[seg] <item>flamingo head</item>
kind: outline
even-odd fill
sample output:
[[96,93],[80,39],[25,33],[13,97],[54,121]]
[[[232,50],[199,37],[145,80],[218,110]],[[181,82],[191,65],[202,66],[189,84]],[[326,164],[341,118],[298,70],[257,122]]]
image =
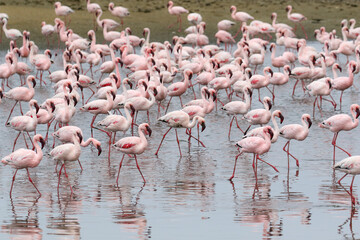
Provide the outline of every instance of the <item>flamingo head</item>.
[[270,52],[272,52],[272,50],[275,46],[275,44],[273,42],[270,46],[270,50],[269,48]]
[[173,6],[173,2],[171,1],[170,0],[167,4],[167,8],[170,8],[168,7]]
[[151,128],[150,128],[149,124],[145,123],[144,125],[144,129],[145,133],[146,134],[150,136],[151,136],[152,132]]
[[264,128],[264,132],[265,134],[268,133],[270,137],[270,139],[271,141],[274,135],[274,133],[271,127],[269,126],[268,126]]
[[213,97],[213,101],[216,101],[217,97],[216,91],[214,90],[212,90],[211,93]]
[[55,2],[54,4],[55,8],[61,7],[61,3],[59,2]]
[[108,6],[109,10],[112,11],[114,10],[114,3],[112,2],[110,2]]
[[276,13],[274,11],[271,15],[271,20],[272,20],[276,17]]
[[271,110],[272,106],[272,102],[270,98],[269,97],[265,97],[263,101],[264,101],[264,104],[265,102],[268,106],[268,109]]
[[230,13],[234,13],[232,12],[236,11],[236,7],[235,6],[231,6],[230,9]]
[[356,120],[360,115],[360,106],[358,104],[354,104],[351,106],[352,110],[353,108],[356,113]]
[[282,114],[280,110],[279,111],[278,109],[277,114],[276,116],[280,118],[280,124],[282,124],[284,120],[284,116]]
[[136,108],[135,110],[134,106],[130,103],[129,102],[125,104],[126,109],[127,108],[130,108],[131,112],[131,114],[132,118],[135,114]]
[[206,95],[206,98],[210,98],[211,93],[210,92],[206,87],[204,87],[204,91]]
[[248,87],[245,88],[245,93],[246,91],[249,95],[251,99],[253,92],[249,87]]
[[35,77],[31,75],[32,76],[27,77],[29,78],[29,82],[30,80],[33,84],[33,88],[35,88],[36,84],[36,82]]
[[339,69],[340,72],[342,72],[342,68],[339,66],[340,65],[336,63],[335,66],[335,68]]
[[46,143],[42,136],[40,134],[39,139],[39,140],[41,144],[41,149],[43,149]]
[[309,114],[304,114],[302,118],[306,121],[308,122],[308,128],[310,128],[312,124],[311,118]]
[[116,97],[116,96],[115,92],[112,90],[110,91],[109,91],[113,98],[114,101]]
[[80,144],[83,140],[83,137],[81,132],[77,131],[74,133],[75,136],[79,138],[79,142]]
[[3,91],[1,87],[0,89],[0,99],[4,98],[3,97]]
[[56,107],[54,103],[55,102],[50,101],[49,103],[51,108],[51,112],[53,113],[54,112]]
[[352,60],[349,64],[351,68],[352,73],[354,73],[356,71],[357,67],[357,63],[353,61]]
[[270,72],[271,77],[273,77],[273,72],[271,68],[269,67],[267,67],[266,70],[269,74]]
[[71,86],[71,82],[68,82],[66,86],[67,88],[68,86],[69,92],[70,93],[71,93],[73,89],[72,84]]
[[290,5],[289,4],[286,8],[286,12],[288,12],[292,10],[292,6]]
[[328,76],[325,80],[328,84],[330,90],[332,87],[332,85],[331,80]]
[[206,127],[205,123],[205,119],[201,117],[198,117],[198,124],[202,125],[201,126],[201,132],[203,132],[204,131]]
[[78,102],[75,96],[72,97],[74,104],[74,106],[76,106]]

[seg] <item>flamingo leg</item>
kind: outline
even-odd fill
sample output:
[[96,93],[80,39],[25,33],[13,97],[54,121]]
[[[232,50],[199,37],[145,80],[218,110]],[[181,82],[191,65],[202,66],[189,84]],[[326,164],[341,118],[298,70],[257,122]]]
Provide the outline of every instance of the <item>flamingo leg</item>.
[[[57,191],[59,194],[59,188],[61,177],[61,173],[64,166],[64,165],[63,163],[59,171],[58,182]],[[57,168],[57,165],[56,166]]]
[[172,96],[171,96],[168,103],[166,108],[165,113],[166,114],[169,107],[170,103],[172,99]]
[[341,182],[343,178],[344,178],[349,174],[347,173],[337,181],[338,184],[342,184],[339,182]]
[[[320,104],[319,103],[318,97],[317,100],[316,103],[317,101],[317,106],[321,115],[321,118],[323,116]],[[320,100],[322,103],[321,99],[322,101],[322,97],[320,95]]]
[[165,134],[164,134],[162,139],[156,152],[155,155],[158,155],[158,153],[162,144],[162,143],[165,138],[165,137],[172,128],[173,127],[170,127]]
[[306,40],[308,39],[308,37],[305,31],[304,26],[300,23],[299,23],[301,27],[303,32],[304,32]]
[[342,101],[343,91],[341,91],[340,100],[340,109],[341,111]]
[[239,125],[237,118],[237,116],[235,116],[235,119],[237,127],[241,130],[240,131],[244,134],[244,132]]
[[18,102],[19,101],[16,101],[12,109],[11,110],[9,115],[5,123],[5,127],[8,122],[10,118],[15,107]]
[[233,172],[233,173],[232,175],[229,179],[231,182],[234,177],[236,168],[237,161],[239,157],[242,153],[241,151],[237,156],[236,154],[235,160]]
[[356,204],[355,197],[353,195],[353,183],[356,175],[353,175],[352,181],[350,187],[350,193],[352,204],[355,205]]
[[[334,157],[335,155],[335,147],[339,148],[341,150],[346,153],[350,158],[351,156],[351,154],[342,148],[337,145],[336,144],[338,133],[336,133],[335,132],[334,137],[332,144],[334,145]],[[334,159],[335,161],[335,156]]]
[[197,138],[192,135],[191,134],[191,130],[190,128],[190,132],[185,131],[187,132],[185,133],[189,135],[189,140],[191,137],[198,141],[198,143],[200,143],[203,147],[207,147],[203,144],[204,143]]
[[93,139],[93,128],[94,128],[93,124],[97,115],[94,115],[92,121],[90,125],[91,127],[91,136]]
[[313,104],[313,118],[315,118],[315,107],[318,97],[316,97]]
[[13,177],[11,186],[10,191],[10,198],[12,196],[12,192],[13,186],[15,179],[18,169],[16,169],[14,174]]
[[83,170],[83,168],[79,159],[77,160],[81,169],[81,173]]
[[232,124],[235,118],[235,116],[233,116],[230,122],[229,128],[228,139],[230,139],[231,130]]
[[120,172],[122,165],[125,155],[124,153],[123,156],[119,165],[118,173],[117,180],[116,181],[118,186],[118,183]]
[[146,183],[146,181],[140,169],[137,159],[136,154],[134,154],[135,162],[136,160],[136,165],[143,179],[144,183]]
[[297,85],[299,80],[296,80],[295,85],[294,83],[292,95],[293,97],[295,93],[296,85]]
[[32,143],[33,149],[32,147],[33,151],[35,148],[34,144],[30,136],[29,132],[27,132],[28,138],[29,136],[30,142]]
[[[283,151],[287,152],[287,154],[293,158],[296,162],[297,167],[299,167],[299,162],[297,158],[292,155],[289,151],[290,144],[290,140],[284,145],[283,150]],[[287,145],[287,149],[286,151],[286,147]]]
[[67,172],[66,174],[66,169],[65,164],[63,164],[64,172],[65,177],[68,179],[71,192],[71,194],[73,194],[73,190],[69,179],[68,176]]
[[279,172],[276,167],[266,161],[265,161],[258,156],[257,155],[257,159],[267,164],[273,168],[276,172]]
[[27,148],[28,149],[29,149],[26,138],[25,133],[23,133],[23,136],[25,144]]
[[19,137],[21,133],[22,132],[19,132],[16,138],[15,138],[13,147],[12,152],[14,152],[15,147],[17,140]]
[[28,176],[29,181],[30,181],[35,188],[41,197],[41,193],[40,192],[32,180],[29,173],[28,168],[26,168]]
[[180,146],[180,142],[178,136],[177,129],[175,129],[176,138],[179,150],[180,156],[181,158],[182,155]]

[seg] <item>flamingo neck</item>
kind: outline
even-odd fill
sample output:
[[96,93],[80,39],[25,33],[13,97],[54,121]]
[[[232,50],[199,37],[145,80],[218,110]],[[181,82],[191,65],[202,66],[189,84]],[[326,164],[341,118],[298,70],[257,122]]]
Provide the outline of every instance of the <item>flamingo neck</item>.
[[193,128],[198,120],[199,118],[199,116],[195,116],[191,122],[188,122],[188,126],[187,124],[186,128]]
[[125,106],[124,105],[124,110],[127,122],[129,125],[132,121],[132,118],[130,113],[127,107]]
[[94,139],[92,138],[87,139],[85,142],[83,141],[79,144],[83,147],[87,147],[86,146],[90,145],[90,143],[93,143]]
[[35,151],[36,149],[36,155],[34,161],[35,159],[36,165],[37,166],[39,164],[43,157],[43,153],[41,147],[39,145],[38,141],[34,141]]
[[353,128],[357,127],[359,123],[359,119],[357,118],[356,117],[356,113],[352,108],[351,110],[351,114],[353,118]]

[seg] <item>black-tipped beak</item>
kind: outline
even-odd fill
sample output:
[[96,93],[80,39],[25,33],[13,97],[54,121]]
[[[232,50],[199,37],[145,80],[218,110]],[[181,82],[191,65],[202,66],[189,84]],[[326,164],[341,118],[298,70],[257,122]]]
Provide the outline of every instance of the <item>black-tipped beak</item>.
[[3,97],[3,93],[4,92],[0,91],[0,96],[1,100]]
[[268,130],[268,132],[270,135],[270,136],[271,141],[274,135],[274,133],[270,127]]
[[80,144],[83,140],[83,137],[81,133],[80,132],[76,132],[76,133],[79,138],[79,139]]
[[69,92],[70,94],[73,90],[73,88],[71,84],[70,83],[66,86],[69,88]]
[[248,89],[249,95],[251,99],[253,92],[251,89]]
[[46,144],[44,139],[41,137],[40,138],[40,142],[42,146],[41,145],[41,149],[43,149],[45,145]]
[[134,114],[136,110],[132,104],[129,104],[129,106],[132,112],[131,115],[135,115]]
[[70,100],[68,96],[65,96],[65,100],[68,106],[69,104],[70,106]]
[[204,131],[206,127],[205,122],[202,122],[201,125],[202,129],[201,130],[202,133]]
[[142,82],[143,87],[144,85],[145,91],[147,91],[148,85],[144,82]]
[[189,72],[189,80],[191,80],[193,75],[192,71],[190,74]]
[[97,147],[98,153],[98,155],[99,157],[102,152],[102,149],[100,145],[98,145]]
[[51,105],[52,112],[54,112],[56,107],[54,103],[52,102],[50,102],[50,107]]
[[269,107],[269,110],[271,110],[272,106],[272,104],[270,100],[268,100],[267,103]]
[[33,88],[35,88],[36,84],[36,82],[35,78],[32,78],[31,80],[33,84]]
[[116,95],[112,90],[111,92],[112,97],[113,95],[113,100],[115,100],[116,96]]
[[75,96],[73,96],[74,106],[76,106],[78,102]]
[[282,124],[284,120],[284,119],[283,115],[280,113],[279,112],[280,124]]
[[34,105],[36,109],[36,114],[37,114],[40,108],[38,104],[35,102]]
[[213,101],[216,101],[217,97],[217,95],[215,91],[213,94]]
[[156,88],[153,89],[154,95],[155,96],[157,96],[158,92]]
[[271,74],[271,77],[273,77],[273,73],[272,69],[269,69],[269,73]]
[[356,117],[357,119],[360,115],[360,110],[357,106],[356,110],[356,114],[357,112]]
[[206,97],[209,98],[211,94],[210,93],[207,88],[206,90],[205,88]]
[[311,119],[309,118],[307,118],[308,124],[309,124],[308,127],[309,129],[311,127],[312,123]]
[[147,133],[148,131],[149,137],[150,137],[152,133],[152,130],[151,129],[147,124],[146,129]]

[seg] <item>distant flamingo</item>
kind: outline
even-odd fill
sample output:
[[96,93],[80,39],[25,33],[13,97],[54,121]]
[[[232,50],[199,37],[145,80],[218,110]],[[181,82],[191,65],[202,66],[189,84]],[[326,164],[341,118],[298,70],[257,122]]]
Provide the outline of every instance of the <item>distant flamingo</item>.
[[104,12],[100,9],[96,11],[96,17],[97,23],[100,28],[102,28],[103,24],[106,25],[109,30],[112,29],[116,28],[117,27],[121,25],[117,22],[111,19],[106,19],[100,20],[101,17],[103,13]]
[[113,2],[110,2],[108,6],[108,8],[112,15],[120,18],[122,27],[124,26],[123,18],[129,16],[130,14],[129,10],[127,8],[119,6],[115,7]]
[[[296,162],[296,164],[299,168],[299,162],[297,158],[292,155],[289,151],[290,144],[290,140],[294,139],[300,141],[302,141],[308,136],[309,130],[312,124],[311,118],[309,114],[303,114],[301,118],[302,125],[298,124],[292,124],[286,125],[281,128],[279,133],[281,137],[283,137],[288,140],[286,144],[284,145],[283,149],[288,155],[289,156],[293,157]],[[286,147],[287,145],[287,149],[286,151]]]
[[356,200],[352,193],[353,193],[353,186],[354,180],[356,175],[360,174],[360,156],[356,155],[358,156],[352,156],[344,159],[335,164],[333,168],[342,172],[343,172],[347,173],[337,182],[340,184],[340,182],[345,176],[349,174],[353,175],[352,181],[350,187],[350,192],[348,192],[351,198],[352,205],[354,205],[356,204]]
[[182,26],[181,14],[185,13],[189,13],[190,12],[186,9],[180,6],[172,6],[175,4],[171,1],[169,1],[167,5],[168,10],[169,14],[178,16],[177,17],[177,22],[168,26],[168,28],[174,27],[173,26],[177,23],[179,23],[179,28],[178,32],[181,32],[181,24]]
[[349,115],[345,114],[337,114],[325,120],[318,125],[322,128],[330,129],[329,130],[334,133],[334,138],[333,136],[332,144],[334,148],[333,155],[333,161],[335,164],[335,147],[337,147],[341,150],[343,151],[350,156],[351,156],[351,154],[342,148],[337,145],[336,144],[337,137],[339,132],[342,131],[349,131],[357,127],[359,123],[360,107],[358,104],[352,104],[350,107],[350,111],[352,116],[352,120]]
[[[157,155],[164,140],[169,131],[173,128],[175,128],[176,138],[178,145],[179,149],[180,157],[182,156],[181,152],[179,138],[178,140],[177,128],[193,128],[195,125],[197,121],[202,127],[202,132],[205,128],[205,119],[199,116],[195,116],[192,121],[193,122],[190,122],[190,118],[188,114],[186,112],[182,111],[173,111],[161,117],[157,120],[160,121],[165,122],[168,124],[169,128],[165,134],[164,134],[162,139],[156,152],[155,155]],[[190,137],[196,138],[191,135]],[[185,133],[189,134],[188,132]]]
[[49,42],[49,37],[54,33],[55,29],[53,25],[47,24],[46,23],[44,20],[41,24],[41,32],[45,37],[47,41],[47,47],[49,48],[50,43]]
[[96,30],[96,12],[97,10],[101,10],[101,8],[99,4],[95,3],[91,3],[90,0],[86,0],[87,4],[87,9],[89,13],[93,14],[94,30]]
[[243,118],[247,120],[250,124],[246,131],[244,132],[247,132],[249,128],[253,125],[259,125],[267,124],[270,120],[271,116],[271,112],[270,111],[272,107],[272,103],[270,98],[268,97],[264,97],[263,101],[264,109],[254,109],[245,114]]
[[231,16],[235,21],[239,21],[240,22],[240,26],[238,31],[235,35],[234,38],[236,38],[238,34],[239,34],[241,30],[242,24],[244,21],[245,23],[249,20],[253,20],[254,18],[252,16],[245,12],[236,12],[237,9],[236,6],[231,6],[230,10]]
[[[55,14],[58,16],[64,16],[65,18],[65,26],[66,24],[66,20],[67,16],[75,12],[69,7],[67,6],[62,6],[60,2],[55,2],[54,7],[55,5]],[[70,15],[69,17],[69,21],[67,25],[68,26],[70,25],[71,21]]]
[[23,36],[21,32],[19,30],[15,29],[7,29],[7,27],[8,19],[6,18],[2,18],[2,20],[1,20],[3,24],[2,29],[4,31],[6,38],[11,39],[9,40],[14,40],[15,42],[15,47],[16,45],[16,40],[21,37]]
[[116,181],[118,185],[118,183],[120,172],[125,155],[128,154],[134,155],[137,167],[143,179],[144,183],[146,183],[146,181],[140,169],[137,159],[136,155],[142,154],[146,149],[148,144],[145,134],[151,136],[152,131],[147,123],[143,123],[139,125],[138,131],[139,137],[131,136],[133,137],[127,137],[123,138],[116,142],[113,146],[117,149],[124,153],[121,161],[120,161],[117,179]]
[[291,21],[295,23],[294,33],[296,31],[296,27],[297,27],[296,23],[299,23],[305,35],[306,40],[308,38],[304,28],[302,24],[301,25],[301,21],[307,20],[307,18],[303,15],[299,13],[291,13],[292,9],[292,7],[293,6],[289,5],[286,7],[287,17],[290,21]]
[[236,145],[240,150],[240,154],[236,155],[233,173],[229,180],[230,180],[231,182],[234,177],[236,168],[237,161],[240,155],[245,152],[248,153],[252,153],[254,154],[253,161],[253,167],[255,175],[257,182],[257,160],[259,160],[267,164],[273,168],[276,172],[279,172],[276,167],[275,167],[269,163],[260,158],[259,155],[261,155],[269,151],[271,146],[271,140],[273,136],[273,133],[270,127],[268,127],[263,129],[263,137],[256,136],[245,138],[237,142]]
[[[41,193],[35,185],[30,176],[28,168],[32,168],[37,167],[40,163],[43,157],[42,149],[46,143],[40,134],[38,134],[33,137],[34,147],[35,145],[35,151],[27,149],[22,148],[17,150],[14,152],[4,157],[1,161],[3,164],[8,165],[16,169],[12,179],[12,182],[10,190],[10,197],[11,199],[13,186],[15,180],[15,176],[16,176],[18,170],[21,169],[25,168],[26,169],[29,180],[35,188],[41,197]],[[39,142],[41,142],[42,145],[41,149],[38,143]]]
[[193,74],[191,70],[190,69],[186,69],[185,71],[184,69],[184,78],[183,82],[178,82],[171,84],[168,88],[168,96],[170,96],[170,99],[167,105],[167,107],[165,111],[165,114],[167,111],[173,96],[178,96],[180,100],[181,106],[183,106],[182,100],[181,99],[181,95],[185,93],[188,87],[188,86]]

